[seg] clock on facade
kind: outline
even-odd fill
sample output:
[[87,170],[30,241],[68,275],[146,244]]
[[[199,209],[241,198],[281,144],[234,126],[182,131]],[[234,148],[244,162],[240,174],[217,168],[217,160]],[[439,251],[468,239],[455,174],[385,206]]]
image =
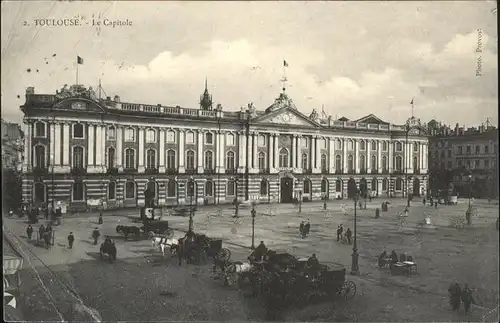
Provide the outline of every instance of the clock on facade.
[[291,120],[292,116],[288,113],[285,113],[281,115],[281,120],[285,123],[289,122]]
[[76,102],[72,104],[72,108],[74,109],[83,110],[81,109],[86,109],[86,103],[82,102]]

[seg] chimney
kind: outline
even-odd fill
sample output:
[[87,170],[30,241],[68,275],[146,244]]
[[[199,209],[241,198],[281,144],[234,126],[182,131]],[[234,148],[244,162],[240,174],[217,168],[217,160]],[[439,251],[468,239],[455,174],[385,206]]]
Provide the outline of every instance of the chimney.
[[456,123],[455,128],[455,135],[459,135],[459,125],[460,124]]
[[484,125],[482,124],[479,128],[479,132],[482,133],[483,133],[485,129],[484,130]]
[[109,101],[111,101],[111,97],[109,96],[107,96],[106,100]]
[[29,96],[34,95],[35,93],[35,88],[33,87],[27,87],[26,90],[25,94],[26,100],[27,101],[29,101]]
[[120,101],[120,97],[117,95],[114,96],[114,101],[119,103]]

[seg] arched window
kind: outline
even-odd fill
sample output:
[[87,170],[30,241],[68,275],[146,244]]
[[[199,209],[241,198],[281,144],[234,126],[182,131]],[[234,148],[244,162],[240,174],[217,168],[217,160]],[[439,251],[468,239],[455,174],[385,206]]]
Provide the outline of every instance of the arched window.
[[376,158],[376,156],[372,155],[371,158],[370,163],[370,167],[372,170],[372,171],[377,169]]
[[177,182],[174,180],[169,180],[167,186],[167,197],[176,197],[177,189]]
[[400,142],[396,142],[396,151],[402,151],[402,143]]
[[83,147],[78,146],[74,146],[73,149],[73,168],[83,168],[84,166],[84,151]]
[[366,156],[362,155],[360,157],[360,170],[363,172],[367,171],[366,170],[366,162],[365,157]]
[[213,144],[213,134],[209,132],[205,134],[205,143],[208,144]]
[[72,192],[72,201],[84,201],[85,199],[85,184],[82,182],[75,182],[73,183]]
[[[175,131],[171,130],[167,130],[167,142],[170,143],[175,143]],[[190,142],[186,140],[186,142],[187,142],[189,143]],[[188,137],[188,134],[185,136]]]
[[371,184],[371,191],[376,192],[377,190],[377,179],[373,178],[375,179],[372,179]]
[[114,126],[110,126],[107,130],[107,140],[110,141],[114,141],[116,138],[116,131]]
[[402,165],[403,165],[402,161],[402,157],[400,156],[396,156],[396,170],[398,171],[402,171]]
[[147,152],[146,168],[151,169],[155,169],[156,167],[156,151],[153,149],[148,149]]
[[194,197],[195,195],[196,186],[196,182],[192,180],[191,180],[187,182],[186,188],[187,196],[190,197]]
[[350,155],[348,157],[348,172],[351,173],[354,171],[354,166],[353,157],[354,156]]
[[[175,150],[171,150],[171,149],[167,151],[167,169],[172,170],[176,169],[176,154]],[[189,153],[189,152],[193,153],[191,152],[193,151],[188,151],[188,155]],[[191,168],[187,167],[185,168],[189,169]]]
[[205,154],[205,169],[212,170],[213,168],[213,155],[212,151],[206,151]]
[[328,188],[329,184],[327,180],[328,179],[322,179],[321,184],[321,193],[326,194],[328,193]]
[[327,163],[327,158],[326,154],[322,154],[321,157],[321,170],[324,172],[328,170]]
[[335,185],[336,189],[335,189],[336,191],[337,192],[341,192],[342,190],[342,182],[339,178],[337,181],[336,179],[336,185],[335,183],[336,187]]
[[353,146],[354,148],[353,142],[350,138],[348,141],[348,150],[352,150],[354,149]]
[[146,134],[146,142],[149,143],[155,143],[156,141],[156,131],[153,129],[147,129]]
[[366,149],[365,142],[364,140],[360,140],[360,150],[365,150]]
[[413,143],[413,150],[414,152],[418,152],[418,144],[417,143]]
[[371,141],[371,150],[373,151],[377,150],[377,143],[375,141]]
[[188,150],[186,154],[186,169],[189,170],[194,170],[195,168],[195,155],[194,151],[190,150]]
[[285,149],[281,149],[279,155],[280,159],[279,160],[279,166],[282,167],[288,167],[288,162],[289,158],[288,151]]
[[125,136],[124,140],[127,142],[134,142],[135,140],[135,130],[133,128],[129,127],[130,128],[125,129],[124,138]]
[[340,155],[336,155],[335,160],[335,166],[337,171],[341,171],[342,169],[342,164],[341,157]]
[[230,180],[227,182],[226,195],[229,196],[235,196],[236,189],[235,186],[235,182],[234,180]]
[[341,150],[342,148],[342,141],[340,139],[336,139],[336,148],[337,150]]
[[475,149],[476,153],[476,155],[479,155],[480,153],[480,147],[478,144]]
[[136,196],[136,186],[135,182],[131,181],[127,181],[125,185],[125,198],[128,199],[134,199]]
[[413,157],[413,170],[416,171],[419,169],[418,164],[418,157],[414,156],[416,157]]
[[402,186],[403,182],[402,179],[398,178],[396,181],[395,189],[396,191],[400,191],[402,190]]
[[384,156],[382,158],[382,169],[383,171],[387,171],[388,170],[387,163],[387,158],[388,157]]
[[209,181],[205,182],[205,196],[213,197],[214,189],[213,191],[214,183],[212,181]]
[[116,183],[114,181],[110,181],[108,185],[108,192],[107,197],[108,195],[108,200],[115,200],[116,198]]
[[125,168],[128,169],[135,169],[135,152],[133,149],[129,148],[125,150]]
[[76,139],[80,139],[84,138],[84,128],[83,124],[77,123],[75,124],[73,124],[73,138]]
[[194,134],[192,131],[187,131],[186,134],[186,143],[189,144],[193,144],[195,143]]
[[45,147],[41,145],[37,145],[35,148],[35,156],[34,160],[35,162],[34,166],[39,168],[44,169],[46,165]]
[[226,168],[230,170],[234,170],[235,168],[235,156],[234,152],[230,151],[228,151],[226,157]]
[[46,198],[45,185],[42,183],[39,182],[34,184],[34,199],[35,203],[41,203],[46,202]]
[[258,157],[258,165],[260,170],[264,170],[266,167],[266,156],[264,152],[259,152]]
[[310,180],[306,179],[305,181],[304,179],[303,187],[304,185],[303,189],[303,193],[306,194],[310,194],[311,192],[311,184]]
[[382,144],[382,149],[383,151],[387,151],[388,147],[388,145],[386,141],[383,141]]
[[35,125],[35,137],[46,137],[46,130],[45,123],[41,122],[36,122]]
[[268,195],[268,182],[264,179],[262,179],[260,183],[260,195],[264,196]]
[[308,155],[305,153],[303,153],[301,157],[302,168],[305,170],[309,169],[308,168]]
[[109,147],[108,150],[108,168],[111,169],[115,167],[115,149],[113,147]]

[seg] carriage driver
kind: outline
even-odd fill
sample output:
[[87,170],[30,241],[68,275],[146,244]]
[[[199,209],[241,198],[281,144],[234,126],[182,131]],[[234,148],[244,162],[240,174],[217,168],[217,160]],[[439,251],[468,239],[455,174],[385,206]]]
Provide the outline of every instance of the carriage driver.
[[315,253],[313,253],[311,257],[308,259],[307,264],[308,269],[311,276],[314,277],[318,276],[318,273],[320,269],[320,264],[318,259],[317,258]]
[[263,257],[267,254],[268,250],[263,241],[261,241],[259,245],[254,251],[253,254],[255,261],[261,261]]
[[106,235],[105,238],[104,244],[107,245],[107,244],[111,244],[113,243],[110,237]]

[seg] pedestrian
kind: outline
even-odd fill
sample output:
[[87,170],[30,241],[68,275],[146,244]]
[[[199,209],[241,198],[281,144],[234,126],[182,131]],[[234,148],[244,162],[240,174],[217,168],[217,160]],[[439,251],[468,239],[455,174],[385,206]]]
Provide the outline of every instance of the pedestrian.
[[463,303],[464,303],[464,307],[465,315],[469,315],[468,314],[470,310],[471,304],[476,304],[472,296],[472,291],[468,288],[468,284],[465,284],[463,289],[462,289],[460,297]]
[[46,220],[50,219],[49,218],[49,209],[47,205],[44,209],[44,215]]
[[308,220],[306,224],[304,226],[304,236],[307,236],[309,234],[310,230],[310,225],[311,227],[309,220]]
[[43,225],[43,223],[39,228],[39,233],[38,240],[42,240],[44,236],[45,228]]
[[352,233],[351,231],[350,228],[347,228],[346,235],[346,237],[349,245],[350,243],[351,245]]
[[99,225],[102,225],[103,223],[103,217],[102,212],[100,212],[98,222]]
[[460,307],[461,289],[459,284],[455,282],[456,283],[451,284],[448,290],[449,295],[450,305],[452,306],[452,310],[456,311],[458,312]]
[[73,232],[70,232],[69,236],[68,237],[68,241],[69,249],[72,249],[74,241],[74,237]]
[[49,249],[51,244],[50,243],[50,235],[49,231],[45,231],[44,234],[43,238],[45,243],[45,248],[48,249]]
[[93,240],[94,238],[94,245],[97,245],[99,237],[100,237],[100,233],[97,227],[96,227],[93,232],[92,235]]
[[438,203],[436,200],[434,203],[435,209],[437,209]]
[[423,200],[423,204],[425,207],[426,203],[426,199],[424,196]]
[[302,238],[304,238],[304,234],[303,236],[304,230],[304,221],[301,221],[299,228],[299,231]]
[[337,230],[337,241],[340,241],[338,240],[342,237],[343,231],[343,226],[344,225],[340,224]]
[[369,202],[373,201],[372,200],[372,196],[370,194],[369,196]]
[[27,236],[29,241],[30,240],[31,240],[32,237],[33,229],[31,225],[32,224],[29,224],[26,230]]

